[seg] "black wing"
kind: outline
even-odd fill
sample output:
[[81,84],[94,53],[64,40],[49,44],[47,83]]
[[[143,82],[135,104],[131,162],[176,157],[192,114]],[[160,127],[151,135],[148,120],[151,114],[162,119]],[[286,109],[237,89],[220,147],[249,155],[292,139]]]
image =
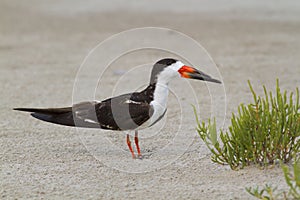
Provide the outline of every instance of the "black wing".
[[95,108],[95,103],[93,102],[83,102],[72,107],[56,108],[14,108],[14,110],[29,112],[30,112],[33,117],[43,121],[68,126],[75,126],[83,127],[96,128],[100,128],[99,123],[98,125],[94,123],[87,122],[83,119],[74,117],[73,115],[73,111],[84,111],[88,112],[88,110],[91,110]]
[[99,123],[102,126],[100,127],[106,129],[119,130],[127,130],[134,129],[141,125],[145,122],[152,116],[153,112],[153,108],[146,102],[141,99],[136,100],[135,92],[131,94],[127,94],[105,100],[100,103],[96,105],[96,112]]
[[153,113],[153,109],[152,108],[147,101],[140,97],[139,93],[131,93],[108,99],[101,102],[84,102],[76,104],[71,107],[61,108],[49,108],[45,109],[27,108],[16,108],[15,110],[23,111],[32,112],[32,116],[38,119],[49,122],[62,125],[92,128],[98,128],[114,130],[129,130],[137,128],[149,119]]

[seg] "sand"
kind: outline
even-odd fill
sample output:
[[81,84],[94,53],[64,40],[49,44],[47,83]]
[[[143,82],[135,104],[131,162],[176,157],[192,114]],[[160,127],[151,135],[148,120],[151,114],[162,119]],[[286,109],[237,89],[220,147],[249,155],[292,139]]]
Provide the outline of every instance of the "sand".
[[[300,7],[296,1],[282,1],[275,4],[271,1],[225,1],[221,3],[209,1],[154,1],[150,4],[146,0],[133,3],[119,1],[101,2],[93,0],[85,1],[43,1],[31,0],[26,2],[3,0],[0,4],[0,82],[1,87],[0,110],[0,154],[0,199],[167,199],[254,199],[245,191],[245,187],[269,184],[277,186],[279,190],[287,189],[280,166],[265,170],[252,166],[233,172],[229,167],[216,164],[210,160],[210,153],[198,136],[195,130],[196,124],[191,104],[197,105],[201,120],[206,120],[212,116],[217,117],[219,127],[226,129],[230,123],[231,112],[237,112],[237,106],[242,102],[247,103],[252,100],[246,81],[250,79],[256,91],[262,95],[262,84],[274,91],[276,78],[280,79],[281,88],[292,91],[299,85],[300,63],[299,59],[300,45]],[[165,56],[185,58],[190,55],[200,66],[196,67],[222,80],[222,85],[210,84],[194,81],[174,80],[171,85],[172,92],[169,100],[167,116],[162,122],[148,130],[140,130],[142,152],[145,156],[143,160],[132,160],[128,151],[125,142],[125,133],[99,130],[78,129],[49,124],[31,118],[29,114],[12,111],[12,107],[55,107],[68,106],[79,99],[90,100],[90,89],[98,100],[133,90],[139,90],[147,84],[152,63]],[[94,47],[112,35],[131,29],[141,27],[160,27],[175,30],[187,35],[202,45],[213,59],[213,63],[203,50],[197,59],[194,49],[187,49],[187,43],[181,40],[169,42],[177,52],[170,53],[155,49],[143,49],[126,54],[115,60],[107,67],[101,62],[108,54],[96,55],[96,60],[90,59],[90,64],[101,71],[79,71],[81,65],[86,57]],[[106,47],[107,52],[118,52],[119,47],[136,44],[132,39]],[[79,96],[73,93],[76,80],[82,81],[80,86],[84,86]],[[169,31],[170,38],[177,38],[176,33]]]

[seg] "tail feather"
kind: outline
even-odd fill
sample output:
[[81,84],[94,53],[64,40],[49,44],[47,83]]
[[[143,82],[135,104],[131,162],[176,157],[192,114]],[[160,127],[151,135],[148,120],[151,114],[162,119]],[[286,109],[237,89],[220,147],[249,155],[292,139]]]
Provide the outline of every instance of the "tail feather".
[[34,112],[46,114],[61,114],[69,112],[72,112],[72,107],[66,107],[62,108],[13,108],[13,110],[28,112]]
[[74,120],[73,118],[72,107],[66,107],[64,108],[14,108],[14,110],[27,112],[31,112],[31,114],[33,117],[38,119],[44,121],[57,124],[69,126],[75,126]]
[[52,123],[68,126],[75,126],[74,119],[73,121],[73,116],[72,112],[63,114],[52,115],[40,113],[35,113],[37,112],[31,114],[31,116],[40,120]]

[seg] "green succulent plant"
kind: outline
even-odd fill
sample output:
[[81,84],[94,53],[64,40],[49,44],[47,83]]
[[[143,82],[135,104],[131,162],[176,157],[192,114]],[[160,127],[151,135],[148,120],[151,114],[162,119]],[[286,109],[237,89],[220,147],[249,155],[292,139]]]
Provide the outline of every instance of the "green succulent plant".
[[250,82],[248,84],[253,96],[253,103],[247,105],[241,104],[238,108],[238,114],[232,114],[231,123],[227,131],[220,130],[219,137],[217,133],[215,120],[209,120],[207,124],[204,122],[200,123],[196,114],[197,125],[197,130],[200,136],[212,153],[212,161],[221,164],[227,164],[233,169],[237,169],[252,164],[258,164],[262,166],[266,166],[281,161],[285,163],[289,162],[292,158],[299,154],[300,144],[299,135],[300,137],[300,117],[299,90],[297,87],[295,93],[287,94],[287,91],[281,92],[278,79],[276,85],[276,94],[274,95],[263,86],[264,93],[263,97],[257,96]]

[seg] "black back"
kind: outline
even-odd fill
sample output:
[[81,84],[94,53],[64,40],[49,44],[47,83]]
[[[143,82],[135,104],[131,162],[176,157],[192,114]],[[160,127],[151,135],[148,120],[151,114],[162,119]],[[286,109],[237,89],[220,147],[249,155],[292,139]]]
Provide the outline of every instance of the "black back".
[[98,121],[103,129],[121,130],[129,130],[134,129],[141,125],[145,122],[151,117],[153,113],[153,109],[150,105],[150,103],[153,99],[153,94],[155,89],[155,85],[149,85],[146,89],[140,92],[131,93],[122,95],[102,101],[101,103],[97,104],[95,108],[97,116]]

